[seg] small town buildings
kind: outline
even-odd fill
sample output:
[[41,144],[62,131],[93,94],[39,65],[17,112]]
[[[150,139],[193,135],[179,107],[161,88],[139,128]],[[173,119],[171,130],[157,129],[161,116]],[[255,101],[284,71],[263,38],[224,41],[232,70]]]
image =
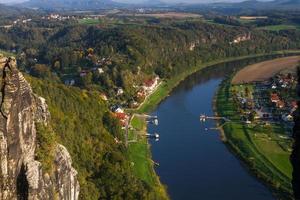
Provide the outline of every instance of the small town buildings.
[[283,115],[282,116],[282,120],[289,122],[287,121],[293,121],[293,116],[290,114],[285,114]]
[[65,86],[66,85],[72,86],[75,85],[75,80],[73,79],[67,79],[69,80],[65,80],[64,84],[65,82]]
[[104,73],[104,72],[103,68],[97,68],[98,73],[100,74]]
[[103,92],[101,95],[100,93],[100,98],[105,101],[109,100],[108,99],[107,97]]
[[277,93],[272,93],[270,99],[272,103],[276,103],[280,101],[280,99]]
[[85,77],[88,73],[88,71],[84,70],[83,69],[80,73],[80,77]]
[[143,89],[148,92],[149,92],[153,91],[158,84],[159,78],[158,76],[152,79],[149,79],[144,82]]
[[114,114],[117,119],[119,119],[120,122],[122,127],[128,126],[127,125],[129,118],[129,116],[125,113],[116,113]]
[[280,100],[280,102],[279,100],[276,104],[277,107],[282,109],[283,108],[285,107],[285,103],[284,102]]
[[115,105],[111,107],[111,111],[115,113],[124,113],[124,109],[121,107],[117,105]]
[[118,88],[117,91],[117,95],[119,96],[123,94],[124,94],[124,90],[122,88]]

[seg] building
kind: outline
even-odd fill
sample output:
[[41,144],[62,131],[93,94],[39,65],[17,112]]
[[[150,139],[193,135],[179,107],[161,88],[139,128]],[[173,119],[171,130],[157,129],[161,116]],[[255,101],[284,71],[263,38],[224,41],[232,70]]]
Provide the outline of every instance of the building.
[[118,96],[124,94],[124,90],[122,88],[118,88],[117,90],[117,94]]
[[120,122],[122,127],[123,127],[127,126],[129,118],[129,116],[125,113],[114,113],[114,115]]
[[108,99],[107,97],[103,92],[101,95],[100,93],[100,98],[105,101],[109,100]]
[[158,76],[152,79],[149,79],[144,82],[143,89],[148,92],[149,92],[153,91],[158,84],[159,78]]
[[64,84],[65,82],[65,86],[66,85],[72,86],[75,85],[75,80],[73,79],[68,79],[70,80],[65,80]]
[[270,99],[272,103],[276,103],[280,101],[280,99],[277,93],[272,93]]
[[80,77],[85,77],[88,73],[88,71],[84,70],[83,69],[80,73]]
[[115,105],[111,107],[111,111],[115,113],[124,113],[124,109],[121,107],[117,105]]

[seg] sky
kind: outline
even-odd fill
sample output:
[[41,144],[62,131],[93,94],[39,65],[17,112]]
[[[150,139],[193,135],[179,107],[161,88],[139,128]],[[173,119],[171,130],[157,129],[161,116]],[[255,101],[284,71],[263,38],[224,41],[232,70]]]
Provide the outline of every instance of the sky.
[[[180,2],[189,3],[200,3],[217,2],[225,1],[228,2],[239,2],[244,0],[161,0],[162,2],[171,3],[176,3]],[[148,0],[115,0],[113,1],[128,3],[141,3],[146,1]],[[17,3],[22,2],[27,0],[0,0],[0,3],[5,3],[9,4],[13,3]],[[260,0],[263,1],[265,0]]]

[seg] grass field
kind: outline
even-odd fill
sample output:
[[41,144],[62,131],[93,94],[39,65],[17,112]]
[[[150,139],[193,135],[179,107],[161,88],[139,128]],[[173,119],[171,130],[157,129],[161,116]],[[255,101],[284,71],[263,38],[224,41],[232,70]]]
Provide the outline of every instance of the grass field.
[[298,25],[291,25],[287,24],[284,24],[280,25],[273,25],[261,27],[257,28],[263,30],[276,31],[285,30],[289,30],[294,29],[292,30],[299,29],[300,31],[300,26]]
[[217,96],[217,111],[220,116],[225,116],[232,120],[223,127],[227,139],[227,143],[240,158],[245,161],[253,173],[271,186],[279,196],[285,196],[285,199],[292,199],[291,176],[292,168],[289,161],[289,156],[290,152],[286,151],[278,142],[278,134],[282,134],[282,128],[275,125],[265,126],[244,125],[240,120],[240,115],[238,112],[237,107],[232,100],[231,86],[230,81],[232,80],[226,80],[220,87]]
[[84,19],[80,19],[78,20],[79,24],[92,25],[98,24],[102,22],[101,20],[97,19],[91,19],[88,18]]
[[[138,138],[137,142],[134,142],[129,144],[127,153],[130,160],[133,164],[133,169],[135,174],[141,179],[148,183],[155,190],[159,197],[159,199],[169,199],[167,195],[166,191],[162,185],[161,184],[154,170],[154,164],[152,160],[151,159],[151,153],[149,145],[146,136],[145,138],[142,134],[138,134],[138,137],[134,137],[136,133],[132,129],[129,133],[129,140],[135,139]],[[147,126],[146,121],[142,118],[141,118],[134,116],[131,122],[132,127],[138,132],[142,132],[146,131]]]

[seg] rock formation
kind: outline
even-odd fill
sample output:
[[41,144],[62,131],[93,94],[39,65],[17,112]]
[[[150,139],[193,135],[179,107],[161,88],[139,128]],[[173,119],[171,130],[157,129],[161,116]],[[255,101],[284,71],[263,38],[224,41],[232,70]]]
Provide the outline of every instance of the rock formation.
[[0,200],[20,199],[21,200],[56,199],[77,200],[79,193],[79,184],[77,178],[77,172],[72,166],[71,158],[66,148],[59,144],[55,144],[54,152],[53,169],[51,172],[44,172],[43,165],[36,157],[36,151],[38,147],[37,140],[37,134],[36,123],[41,123],[45,126],[49,126],[49,120],[50,116],[45,99],[37,96],[33,93],[31,87],[20,72],[16,69],[16,62],[14,58],[7,58],[0,56],[0,127]]

